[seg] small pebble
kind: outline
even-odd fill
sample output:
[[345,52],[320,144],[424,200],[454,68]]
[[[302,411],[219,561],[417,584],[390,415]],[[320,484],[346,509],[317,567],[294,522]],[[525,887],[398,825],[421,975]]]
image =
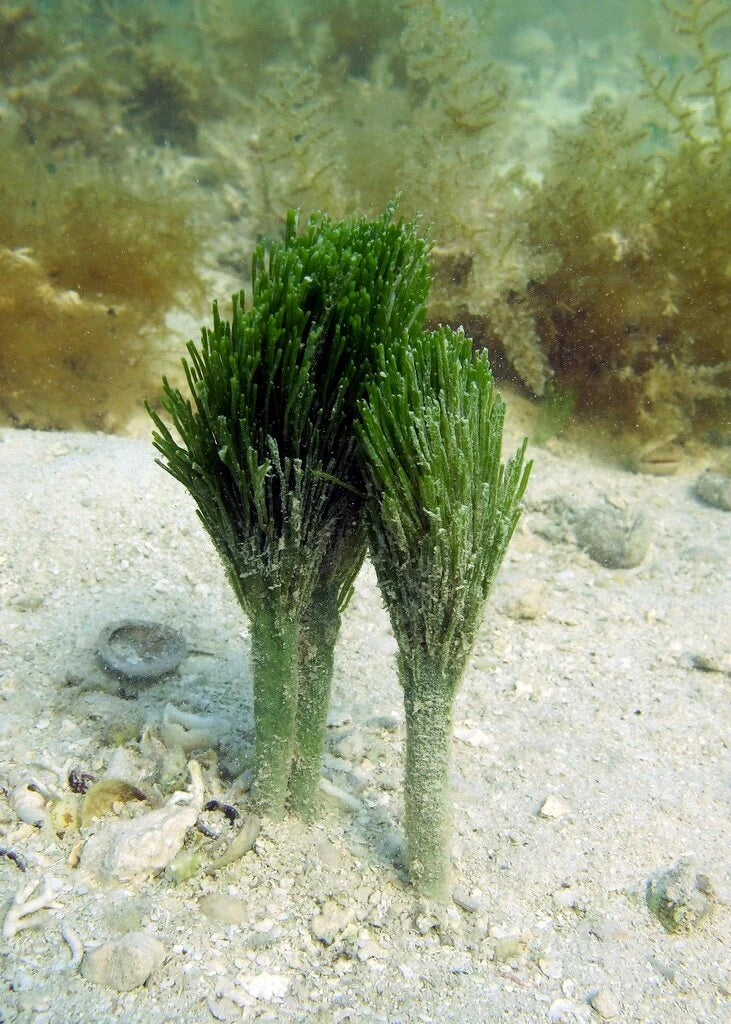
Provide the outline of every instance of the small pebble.
[[[551,1004],[548,1011],[548,1019],[555,1024],[575,1024],[576,1021],[583,1019],[582,1007],[570,999],[566,998],[557,998]],[[587,1007],[585,1012],[589,1012]]]
[[322,838],[317,843],[316,849],[319,860],[327,867],[332,868],[337,868],[343,865],[340,851],[332,841],[326,838]]
[[509,961],[520,955],[523,950],[524,946],[523,940],[520,934],[516,932],[507,932],[497,929],[492,929],[490,937],[492,938],[495,960],[500,962]]
[[626,929],[611,920],[605,919],[600,919],[589,924],[589,933],[593,935],[601,941],[608,942],[623,942],[629,940],[629,934]]
[[507,616],[515,620],[534,620],[545,614],[546,606],[542,593],[538,588],[516,595],[506,602],[503,609]]
[[601,1019],[610,1020],[616,1018],[619,1014],[620,1010],[618,1001],[614,995],[610,990],[603,988],[596,992],[590,999],[590,1004]]
[[579,544],[593,560],[606,568],[632,568],[638,566],[646,556],[650,540],[650,524],[642,510],[619,510],[607,504],[592,506],[580,516],[576,525],[576,536]]
[[550,819],[559,819],[564,817],[570,813],[570,806],[556,796],[549,794],[540,809],[540,816]]
[[310,921],[310,931],[314,937],[325,945],[332,945],[340,934],[350,923],[354,916],[354,911],[350,908],[341,907],[333,901],[327,901],[323,906],[320,913],[316,914]]
[[213,999],[209,997],[207,1003],[209,1010],[214,1019],[220,1021],[231,1021],[237,1019],[241,1020],[241,1009],[230,998]]
[[539,969],[544,976],[551,979],[556,980],[560,979],[562,976],[562,967],[561,963],[555,960],[547,958],[542,958],[538,960],[538,965]]
[[240,980],[249,995],[257,999],[268,1001],[280,1001],[286,994],[290,983],[288,978],[282,975],[270,973],[260,973],[256,975],[243,976]]
[[233,898],[227,894],[218,892],[212,892],[198,899],[198,908],[204,915],[211,920],[230,925],[241,925],[246,920],[248,913],[248,907],[241,901]]
[[83,975],[86,979],[95,983],[121,992],[130,991],[144,984],[165,957],[165,948],[159,940],[144,932],[130,932],[119,939],[108,942],[86,954],[81,969]]
[[711,470],[707,470],[698,477],[695,486],[695,495],[705,503],[717,508],[727,511],[731,510],[731,478],[721,473]]

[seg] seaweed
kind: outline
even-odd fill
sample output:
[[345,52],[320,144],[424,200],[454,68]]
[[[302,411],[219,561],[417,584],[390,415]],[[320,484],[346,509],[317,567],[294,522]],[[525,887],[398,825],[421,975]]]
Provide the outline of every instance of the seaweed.
[[428,285],[427,246],[407,224],[392,222],[393,204],[376,222],[313,215],[299,235],[297,213],[289,211],[284,241],[257,246],[252,264],[252,306],[245,310],[243,293],[234,297],[231,321],[223,320],[214,304],[212,329],[203,328],[200,347],[189,343],[185,372],[192,400],[164,380],[163,406],[172,419],[180,444],[160,416],[152,412],[161,465],[193,494],[202,521],[218,551],[234,591],[251,622],[258,805],[269,815],[282,816],[287,804],[304,819],[315,812],[339,619],[365,555],[365,532],[362,525],[363,485],[352,431],[358,403],[374,368],[376,345],[393,345],[422,322]]
[[379,348],[379,372],[369,384],[356,426],[367,483],[367,514],[371,555],[398,646],[398,666],[406,710],[405,823],[409,869],[413,882],[425,895],[443,900],[448,891],[451,863],[451,802],[449,781],[453,703],[477,634],[485,602],[518,521],[531,466],[524,463],[526,441],[506,463],[500,461],[505,404],[496,392],[486,352],[473,353],[472,341],[464,333],[443,328],[434,333],[416,331],[390,350]]
[[536,346],[545,356],[557,388],[575,393],[577,413],[612,426],[618,436],[630,434],[632,439],[686,437],[717,424],[724,418],[730,379],[726,334],[729,315],[727,226],[731,212],[731,162],[728,114],[728,53],[713,48],[712,38],[727,10],[714,0],[665,6],[677,36],[691,45],[684,56],[688,71],[672,76],[643,57],[641,65],[645,86],[643,96],[666,115],[667,130],[660,146],[648,127],[632,123],[624,107],[598,97],[576,126],[556,131],[541,184],[525,204],[527,246],[546,261],[546,271],[534,275],[519,295],[518,304],[534,318]]
[[4,172],[0,188],[0,256],[3,268],[0,293],[4,325],[0,372],[5,385],[0,400],[0,412],[4,420],[23,426],[120,430],[139,405],[139,391],[152,389],[161,356],[160,343],[152,337],[161,332],[167,310],[185,298],[195,300],[200,288],[196,262],[201,240],[200,230],[191,224],[191,202],[181,194],[171,194],[163,180],[149,179],[144,192],[136,182],[140,166],[111,170],[81,154],[69,154],[63,161],[42,147],[13,144],[2,151]]

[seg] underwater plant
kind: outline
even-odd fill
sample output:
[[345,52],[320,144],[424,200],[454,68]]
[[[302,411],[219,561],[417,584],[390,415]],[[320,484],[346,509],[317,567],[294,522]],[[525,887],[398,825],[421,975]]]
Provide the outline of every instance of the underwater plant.
[[451,804],[449,778],[453,703],[480,625],[485,601],[521,513],[520,505],[532,464],[524,464],[526,441],[505,465],[500,461],[505,404],[496,391],[485,350],[474,353],[471,339],[462,332],[443,327],[435,332],[416,332],[390,351],[379,347],[379,375],[369,383],[357,428],[367,482],[367,513],[371,555],[398,646],[398,666],[406,710],[405,825],[409,870],[413,881],[427,897],[445,897],[450,877]]
[[23,427],[122,430],[138,406],[140,393],[153,387],[160,374],[161,347],[152,337],[162,334],[166,313],[181,302],[199,301],[202,290],[198,272],[202,232],[193,222],[190,190],[168,188],[162,176],[150,173],[143,189],[135,179],[142,169],[153,170],[147,161],[119,161],[113,171],[101,162],[76,151],[60,157],[43,145],[0,140],[3,173],[0,185],[0,308],[3,313],[3,342],[0,348],[0,419]]
[[353,425],[380,344],[388,352],[396,342],[422,326],[428,287],[428,247],[411,226],[392,221],[393,204],[379,220],[335,220],[314,214],[298,236],[298,215],[289,213],[284,240],[254,250],[251,306],[246,310],[243,293],[234,297],[231,321],[222,320],[214,303],[212,328],[203,328],[200,347],[190,342],[184,367],[193,402],[165,380],[163,403],[181,440],[177,441],[159,415],[149,409],[156,427],[153,440],[162,457],[160,464],[192,493],[202,523],[216,546],[234,591],[250,621],[256,742],[256,793],[260,811],[280,817],[288,806],[305,820],[315,813],[333,666],[333,653],[342,611],[367,550],[363,518],[364,488]]

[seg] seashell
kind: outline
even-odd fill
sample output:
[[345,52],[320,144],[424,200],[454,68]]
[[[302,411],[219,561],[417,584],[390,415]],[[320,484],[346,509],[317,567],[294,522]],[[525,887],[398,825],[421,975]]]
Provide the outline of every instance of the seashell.
[[102,817],[113,809],[114,804],[120,802],[124,803],[133,800],[146,800],[145,794],[136,787],[120,779],[112,778],[105,778],[96,783],[89,788],[84,799],[81,812],[81,824],[86,827],[95,817]]
[[10,796],[10,804],[21,822],[41,828],[48,823],[49,819],[45,797],[29,783],[25,782],[15,787]]
[[222,868],[241,858],[254,847],[261,828],[261,821],[255,814],[247,814],[242,827],[220,857],[208,865],[205,873],[212,875]]

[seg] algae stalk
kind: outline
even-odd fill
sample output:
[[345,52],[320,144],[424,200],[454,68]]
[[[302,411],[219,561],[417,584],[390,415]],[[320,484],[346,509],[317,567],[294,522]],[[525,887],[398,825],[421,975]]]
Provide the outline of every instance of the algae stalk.
[[451,865],[450,838],[452,827],[452,815],[449,776],[451,760],[453,695],[456,688],[443,672],[420,665],[409,668],[402,666],[401,679],[403,684],[406,719],[406,746],[404,776],[404,825],[407,838],[409,868],[412,878],[424,893],[440,899],[446,897]]
[[443,328],[431,334],[423,332],[407,337],[389,354],[380,349],[380,375],[368,388],[357,429],[368,490],[367,511],[372,557],[399,650],[398,661],[407,714],[407,750],[405,774],[406,840],[411,878],[425,895],[442,899],[449,886],[451,831],[449,781],[452,705],[472,648],[486,599],[520,515],[520,503],[531,467],[524,464],[525,443],[505,465],[500,461],[505,404],[496,392],[486,353],[472,353],[472,341],[462,333]]
[[294,740],[294,749],[289,786],[290,805],[295,814],[307,822],[315,817],[333,671],[334,650],[340,626],[340,617],[337,587],[330,585],[315,593],[303,616],[299,637],[298,662],[299,689]]
[[297,653],[299,638],[299,625],[274,605],[268,608],[261,608],[251,621],[251,653],[253,672],[254,713],[256,744],[255,750],[256,762],[255,794],[257,806],[274,819],[283,817],[290,773],[298,702]]

